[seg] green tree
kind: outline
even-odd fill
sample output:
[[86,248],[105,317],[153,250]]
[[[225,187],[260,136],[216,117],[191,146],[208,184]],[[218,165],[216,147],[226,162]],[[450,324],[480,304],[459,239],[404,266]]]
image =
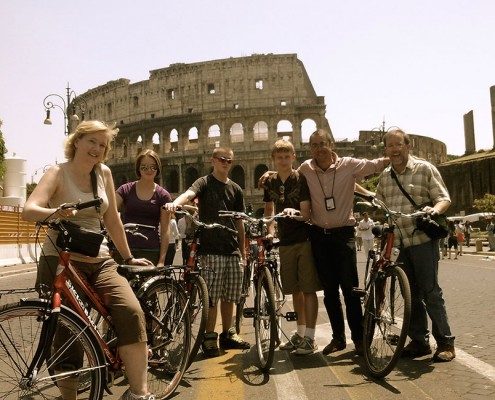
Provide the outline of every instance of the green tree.
[[475,198],[473,207],[477,208],[478,209],[482,212],[486,212],[493,213],[495,212],[495,195],[487,193],[485,193],[484,197],[481,199],[476,199]]
[[1,129],[3,122],[4,121],[0,120],[0,179],[3,179],[5,172],[6,168],[5,163],[5,155],[7,152],[7,150]]

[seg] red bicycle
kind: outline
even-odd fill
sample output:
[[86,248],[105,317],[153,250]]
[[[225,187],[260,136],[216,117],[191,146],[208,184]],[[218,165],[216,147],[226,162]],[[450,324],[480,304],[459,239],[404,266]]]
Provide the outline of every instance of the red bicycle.
[[[0,398],[59,399],[63,388],[78,392],[78,399],[100,400],[104,390],[111,394],[110,385],[116,372],[123,368],[113,336],[106,333],[114,331],[111,317],[97,294],[91,286],[71,263],[67,242],[59,256],[59,263],[52,287],[44,299],[25,299],[0,307]],[[187,309],[187,297],[182,288],[172,279],[161,275],[145,280],[137,292],[137,297],[145,314],[149,353],[148,368],[148,387],[157,399],[166,399],[175,391],[186,369],[190,337],[190,321]],[[45,226],[62,233],[66,241],[70,238],[63,221],[57,219],[38,223],[39,227]],[[100,198],[83,203],[79,202],[62,204],[59,209],[73,208],[78,210],[98,205]],[[151,267],[130,267],[134,274],[148,275],[157,273]],[[109,328],[104,330],[95,323],[97,319]],[[0,295],[10,291],[0,291]]]

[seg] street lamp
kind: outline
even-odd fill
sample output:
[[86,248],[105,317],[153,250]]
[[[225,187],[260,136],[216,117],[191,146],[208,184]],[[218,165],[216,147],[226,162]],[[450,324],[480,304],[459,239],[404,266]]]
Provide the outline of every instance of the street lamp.
[[34,182],[34,176],[37,175],[38,171],[41,171],[41,169],[44,174],[48,168],[52,166],[52,164],[48,164],[35,170],[33,174],[31,176],[31,184],[35,183]]
[[[372,138],[365,143],[367,143],[371,144],[371,148],[376,151],[378,147],[382,148],[384,146],[383,142],[383,138],[386,133],[392,130],[396,129],[400,129],[399,127],[395,126],[393,126],[386,128],[385,121],[385,117],[383,117],[383,119],[382,124],[378,127],[373,128],[369,133],[371,137]],[[375,145],[377,141],[378,145]]]
[[[75,92],[69,87],[69,83],[67,83],[66,94],[66,98],[63,97],[57,94],[50,94],[44,98],[43,103],[45,108],[46,116],[43,124],[49,125],[53,124],[50,118],[51,109],[58,108],[63,112],[64,120],[64,133],[67,137],[71,130],[71,121],[80,121],[77,112],[78,108],[81,114],[81,119],[84,120],[87,104],[83,98],[78,98]],[[55,103],[50,99],[54,97],[58,98],[62,102],[63,106]]]

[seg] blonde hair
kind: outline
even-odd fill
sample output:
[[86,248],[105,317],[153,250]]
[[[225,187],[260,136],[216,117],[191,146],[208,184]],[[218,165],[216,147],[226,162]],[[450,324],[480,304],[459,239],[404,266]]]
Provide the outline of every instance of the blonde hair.
[[69,160],[73,160],[75,153],[75,142],[86,135],[99,132],[104,132],[107,136],[107,145],[105,149],[102,161],[106,161],[108,154],[111,149],[111,143],[115,138],[119,131],[119,129],[115,128],[115,124],[110,125],[105,123],[101,121],[93,120],[81,122],[76,128],[74,132],[70,134],[65,144],[64,153],[65,157]]
[[271,151],[272,158],[276,153],[287,152],[288,152],[295,155],[295,149],[293,145],[290,141],[283,139],[281,139],[276,141],[272,147],[272,153]]

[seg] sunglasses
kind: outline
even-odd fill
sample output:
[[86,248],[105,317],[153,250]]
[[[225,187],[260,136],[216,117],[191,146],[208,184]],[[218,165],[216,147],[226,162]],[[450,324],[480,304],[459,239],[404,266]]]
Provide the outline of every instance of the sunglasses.
[[233,160],[231,158],[221,157],[214,157],[222,163],[225,164],[232,164]]
[[159,168],[155,165],[141,165],[140,168],[141,171],[146,171],[150,170],[153,171],[157,171],[158,169]]

